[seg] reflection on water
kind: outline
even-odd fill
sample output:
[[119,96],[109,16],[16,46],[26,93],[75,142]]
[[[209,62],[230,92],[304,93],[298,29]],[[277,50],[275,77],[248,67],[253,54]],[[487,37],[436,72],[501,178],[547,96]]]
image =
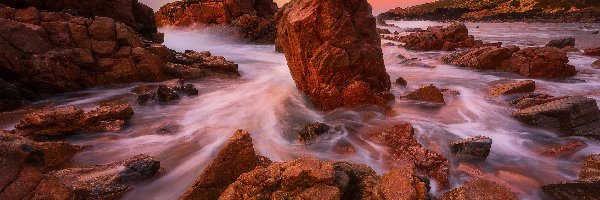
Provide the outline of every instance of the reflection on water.
[[[516,187],[524,199],[539,199],[539,185],[564,180],[576,178],[579,163],[585,155],[600,151],[598,143],[581,138],[576,138],[590,144],[587,148],[570,157],[560,159],[540,156],[540,150],[575,138],[558,138],[555,133],[525,126],[510,117],[511,110],[503,98],[491,98],[485,95],[486,83],[503,78],[523,78],[516,75],[499,72],[486,72],[448,66],[438,61],[443,52],[414,52],[395,47],[383,47],[387,70],[393,79],[402,76],[410,83],[407,88],[393,86],[392,92],[398,97],[425,84],[430,84],[459,91],[460,95],[446,95],[447,106],[433,107],[399,99],[392,106],[391,111],[369,106],[353,110],[339,109],[327,114],[316,110],[302,94],[298,93],[290,76],[284,56],[273,51],[274,46],[244,45],[223,43],[204,33],[168,30],[161,30],[166,33],[165,44],[169,47],[180,51],[187,49],[212,51],[213,55],[223,55],[229,60],[239,63],[242,79],[205,79],[192,82],[200,91],[200,96],[186,97],[173,105],[135,106],[135,95],[128,93],[137,84],[94,89],[60,96],[48,101],[61,106],[74,105],[91,109],[97,102],[121,97],[130,101],[136,113],[129,127],[123,132],[73,136],[70,140],[76,144],[93,145],[91,149],[77,156],[76,161],[78,165],[101,164],[143,153],[158,157],[166,171],[162,176],[138,187],[127,195],[125,199],[177,199],[194,181],[236,129],[243,129],[251,132],[257,152],[275,161],[285,161],[308,155],[324,159],[345,161],[368,164],[381,174],[386,171],[380,159],[381,148],[361,139],[365,132],[409,121],[417,130],[416,139],[423,145],[448,157],[456,168],[459,163],[453,160],[446,145],[456,139],[484,135],[493,139],[492,153],[485,162],[474,164],[486,173]],[[501,41],[511,44],[526,45],[530,43],[544,44],[550,37],[579,34],[578,24],[551,25],[497,24],[478,24],[480,29],[474,29],[475,24],[468,24],[473,34],[486,41]],[[597,74],[578,75],[574,78],[582,81],[559,82],[536,80],[541,92],[557,95],[591,94],[595,99],[600,99],[600,79],[597,75],[600,71],[588,67],[595,59],[571,53],[571,63],[581,70],[591,70]],[[341,133],[324,138],[311,145],[303,146],[296,143],[295,134],[304,124],[319,120],[335,127]],[[430,67],[422,67],[400,64],[399,55],[409,58],[419,58],[421,63]],[[402,27],[425,27],[432,24],[428,22],[395,22]],[[461,185],[465,178],[457,173],[452,175],[451,181],[454,186]],[[174,129],[172,133],[157,132],[157,128],[166,127]],[[581,45],[593,44],[584,37],[577,42]],[[3,123],[3,127],[13,126],[15,122]]]

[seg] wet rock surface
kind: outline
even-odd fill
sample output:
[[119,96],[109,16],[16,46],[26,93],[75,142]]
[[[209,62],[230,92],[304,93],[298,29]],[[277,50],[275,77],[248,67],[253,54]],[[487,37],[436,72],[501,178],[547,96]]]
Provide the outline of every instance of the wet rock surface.
[[298,137],[299,141],[303,143],[307,143],[313,141],[319,137],[321,135],[328,133],[331,128],[331,127],[326,124],[317,122],[309,124],[308,124],[302,128],[303,129],[298,132]]
[[395,83],[400,86],[405,86],[403,87],[407,86],[408,82],[402,77],[400,77],[396,79]]
[[242,130],[238,130],[234,134],[227,142],[214,160],[203,172],[203,173],[180,199],[182,200],[191,199],[205,199],[209,200],[214,199],[218,199],[228,186],[236,181],[240,175],[253,170],[258,167],[266,167],[272,162],[267,158],[260,156],[255,153],[250,133]]
[[531,93],[535,91],[536,87],[535,81],[531,80],[525,80],[521,81],[513,80],[498,80],[500,81],[495,81],[490,83],[489,94],[493,96],[498,96],[514,94],[525,93]]
[[382,105],[393,99],[393,95],[389,91],[391,84],[390,78],[385,69],[379,36],[376,31],[376,24],[368,2],[363,0],[347,2],[337,1],[293,0],[278,11],[278,26],[277,45],[282,48],[287,60],[290,71],[298,89],[309,96],[314,104],[322,110],[331,110],[341,107],[354,107],[364,104],[375,104]]
[[478,136],[473,138],[469,138],[453,142],[450,145],[451,152],[459,158],[461,159],[476,160],[485,160],[490,153],[492,145],[492,139],[488,137],[482,136]]
[[600,56],[600,47],[595,47],[593,48],[589,48],[584,50],[584,55],[596,56]]
[[564,38],[560,39],[552,40],[547,44],[546,43],[546,47],[553,47],[557,48],[562,49],[569,47],[575,47],[575,38],[571,37],[567,37],[569,38]]
[[440,89],[439,90],[436,86],[430,85],[426,85],[416,90],[411,92],[403,98],[405,98],[411,100],[429,102],[434,103],[445,104],[445,102],[443,94]]
[[578,180],[569,181],[558,183],[550,184],[542,186],[542,191],[548,195],[555,199],[600,199],[600,194],[596,191],[600,191],[600,155],[596,154],[592,154],[587,157],[583,162],[580,172]]
[[518,200],[517,195],[506,188],[492,181],[487,180],[478,178],[473,180],[468,181],[461,187],[452,190],[443,194],[441,200],[454,200],[477,199],[502,200]]
[[588,156],[587,156],[584,161],[579,174],[579,178],[584,179],[595,179],[600,178],[600,154],[593,154]]
[[439,26],[429,27],[427,30],[413,33],[407,36],[402,36],[399,41],[406,43],[402,46],[408,49],[421,51],[440,50],[449,51],[454,50],[457,48],[469,48],[474,47],[477,45],[482,45],[484,42],[476,40],[468,34],[468,29],[463,23],[454,23],[446,27]]
[[181,98],[181,95],[192,96],[197,96],[199,93],[198,89],[192,84],[185,84],[183,80],[177,80],[171,81],[171,83],[155,85],[141,85],[135,88],[132,92],[138,95],[137,102],[142,105],[146,105],[150,104],[154,102],[166,103],[178,100]]
[[567,53],[559,49],[551,47],[532,47],[521,49],[515,46],[510,46],[506,47],[486,47],[478,48],[467,51],[452,54],[444,57],[444,63],[471,68],[486,70],[496,70],[517,73],[530,78],[563,78],[575,76],[577,72],[574,66],[570,65]]
[[548,149],[543,152],[542,151],[542,155],[558,157],[565,156],[569,156],[587,147],[587,143],[577,140],[566,143],[566,144],[562,145],[559,145]]

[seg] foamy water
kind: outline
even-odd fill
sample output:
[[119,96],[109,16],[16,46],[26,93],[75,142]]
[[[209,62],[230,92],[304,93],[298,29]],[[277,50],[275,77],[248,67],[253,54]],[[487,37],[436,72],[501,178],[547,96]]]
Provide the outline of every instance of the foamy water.
[[[421,144],[446,156],[456,169],[459,163],[454,160],[447,147],[454,140],[481,135],[493,138],[492,152],[486,161],[474,164],[486,173],[518,188],[519,196],[524,199],[540,199],[539,185],[576,178],[580,162],[588,154],[600,152],[600,145],[596,142],[578,137],[557,137],[556,133],[526,126],[509,116],[512,110],[507,104],[505,97],[491,98],[486,95],[487,82],[504,78],[523,79],[517,75],[508,73],[472,70],[446,65],[440,62],[441,52],[415,52],[396,47],[383,47],[387,71],[393,79],[402,75],[410,84],[405,88],[394,85],[391,91],[398,97],[425,84],[430,84],[459,91],[460,95],[446,95],[447,106],[430,106],[397,98],[392,107],[394,116],[385,116],[391,111],[369,106],[351,110],[340,109],[327,113],[316,110],[304,95],[297,91],[286,64],[284,55],[273,51],[273,46],[230,44],[200,32],[165,29],[165,45],[176,50],[209,50],[214,55],[221,55],[239,64],[242,77],[238,79],[205,79],[191,82],[200,90],[200,96],[185,97],[171,105],[140,106],[135,103],[136,96],[128,92],[138,84],[99,88],[63,95],[47,101],[61,106],[72,105],[92,109],[98,101],[119,98],[128,99],[136,114],[127,129],[122,132],[79,135],[69,139],[76,144],[93,145],[91,149],[76,155],[77,165],[102,164],[130,157],[142,153],[157,157],[165,169],[164,174],[135,188],[124,199],[176,199],[184,193],[216,155],[224,143],[238,128],[251,132],[256,152],[275,161],[287,161],[303,156],[312,156],[328,160],[337,160],[368,164],[381,174],[386,171],[381,159],[382,148],[363,139],[363,135],[370,130],[383,128],[408,121],[417,129],[416,138]],[[580,36],[579,24],[540,25],[506,24],[479,24],[479,29],[473,28],[476,24],[467,24],[476,38],[488,41],[501,41],[509,44],[526,45],[533,43],[541,45],[553,37],[572,34],[578,36],[579,45],[593,44],[593,36]],[[589,66],[596,59],[572,53],[569,59],[580,70],[588,70],[595,73],[579,75],[568,81],[536,80],[540,92],[556,95],[575,95],[590,94],[592,98],[600,99],[600,71]],[[326,122],[340,133],[325,137],[310,145],[299,145],[295,135],[304,125],[316,121]],[[539,156],[543,148],[572,140],[581,140],[589,144],[587,148],[567,158],[556,158]],[[398,55],[410,58],[419,58],[426,67],[401,64]],[[427,27],[431,22],[395,22],[402,27]],[[155,130],[166,125],[179,128],[173,134],[160,134]],[[466,177],[454,173],[450,179],[454,187],[462,184]],[[338,149],[352,145],[356,152],[350,154]],[[15,123],[6,123],[1,127],[12,127]],[[445,192],[436,190],[434,194]]]

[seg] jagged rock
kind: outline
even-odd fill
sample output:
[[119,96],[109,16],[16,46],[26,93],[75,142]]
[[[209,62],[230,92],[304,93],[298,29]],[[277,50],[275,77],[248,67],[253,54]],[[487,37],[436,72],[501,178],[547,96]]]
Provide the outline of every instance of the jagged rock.
[[74,192],[78,198],[84,198],[93,197],[101,199],[117,199],[126,192],[132,189],[134,184],[149,179],[161,172],[160,162],[152,157],[145,155],[137,155],[137,156],[121,161],[105,165],[86,166],[64,169],[49,173],[50,176],[56,177],[58,181]]
[[468,181],[461,187],[452,190],[443,194],[441,200],[459,200],[476,199],[499,200],[517,200],[519,199],[516,194],[510,191],[506,188],[492,181],[487,180],[478,178],[473,180]]
[[535,81],[531,80],[516,81],[514,80],[498,80],[500,81],[495,81],[489,84],[491,85],[491,86],[488,93],[493,96],[497,96],[513,94],[526,93],[531,93],[535,91],[536,87]]
[[443,94],[438,88],[432,85],[426,85],[412,92],[405,96],[406,99],[418,101],[422,101],[436,103],[445,104],[445,102]]
[[546,150],[541,154],[547,156],[559,157],[568,156],[573,154],[587,147],[588,145],[584,142],[577,140],[575,140],[563,145],[556,146]]
[[403,77],[398,77],[395,82],[396,84],[404,87],[407,86],[408,83],[407,82]]
[[556,48],[548,47],[535,47],[520,49],[514,46],[507,47],[485,47],[473,49],[468,51],[455,53],[444,57],[443,61],[449,64],[478,69],[491,70],[497,70],[509,72],[518,73],[524,76],[534,78],[563,78],[575,76],[577,73],[574,66],[570,65],[566,52]]
[[409,124],[403,124],[401,125],[397,125],[391,128],[381,132],[374,132],[367,135],[366,139],[379,145],[387,147],[388,151],[387,150],[388,155],[385,158],[390,165],[395,165],[399,163],[414,163],[416,171],[423,172],[432,177],[437,181],[439,186],[443,188],[449,186],[448,177],[450,173],[450,165],[448,160],[443,156],[433,151],[429,150],[418,143],[414,137],[414,128]]
[[446,27],[439,26],[429,27],[426,31],[416,32],[409,35],[401,37],[400,40],[405,43],[404,47],[408,49],[421,51],[438,50],[442,50],[447,51],[454,50],[457,48],[470,48],[484,43],[480,40],[476,40],[468,34],[468,28],[462,23],[454,23]]
[[226,143],[212,163],[205,169],[203,173],[180,199],[183,200],[204,199],[209,200],[218,199],[228,186],[234,182],[240,175],[253,170],[258,167],[266,167],[272,162],[267,158],[260,156],[255,153],[250,133],[242,130],[237,130],[231,138]]
[[142,85],[135,88],[132,92],[138,94],[137,102],[142,105],[150,103],[154,101],[162,102],[164,103],[174,101],[180,99],[180,94],[191,96],[195,96],[199,94],[198,89],[192,84],[184,84],[184,80],[180,79],[175,81],[177,83],[168,83],[157,85]]
[[585,160],[584,161],[579,174],[579,178],[582,179],[595,179],[600,178],[600,154],[594,154],[587,156]]
[[180,98],[180,97],[175,90],[167,86],[163,85],[159,85],[159,86],[156,92],[157,100],[160,102],[168,102],[181,99]]
[[384,65],[380,38],[376,31],[376,24],[368,2],[364,0],[353,1],[313,0],[293,0],[278,11],[277,16],[278,23],[277,28],[278,33],[276,43],[282,48],[287,60],[290,71],[298,89],[309,96],[314,104],[322,110],[331,110],[341,107],[354,107],[365,104],[374,104],[383,105],[394,96],[389,92],[391,82]]
[[525,123],[534,126],[558,130],[569,136],[581,136],[600,139],[600,111],[595,100],[594,99],[578,96],[574,96],[572,97],[567,97],[545,103],[540,105],[536,105],[513,112],[512,116]]
[[596,56],[600,56],[600,47],[596,47],[594,48],[589,48],[584,50],[584,55]]
[[327,133],[332,128],[326,124],[317,122],[309,124],[308,124],[302,128],[302,130],[298,132],[298,138],[301,142],[305,143],[310,142],[314,140],[321,135]]
[[492,139],[488,137],[482,136],[477,136],[477,137],[456,141],[450,144],[451,152],[461,159],[478,159],[485,160],[490,153],[491,148],[492,144]]
[[575,38],[571,37],[567,37],[567,38],[552,40],[547,44],[546,43],[546,47],[553,47],[561,49],[568,47],[574,47],[575,45]]

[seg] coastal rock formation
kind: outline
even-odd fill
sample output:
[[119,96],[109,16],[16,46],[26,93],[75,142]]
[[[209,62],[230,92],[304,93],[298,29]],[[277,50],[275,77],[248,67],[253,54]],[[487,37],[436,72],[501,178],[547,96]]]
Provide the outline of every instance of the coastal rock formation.
[[496,0],[492,1],[470,0],[441,0],[407,8],[396,8],[378,16],[383,19],[419,20],[438,21],[460,20],[461,21],[480,21],[503,22],[551,22],[596,23],[600,22],[598,15],[600,12],[600,2],[593,0],[583,0],[579,1],[565,0],[557,0],[553,1],[541,0]]
[[198,28],[207,27],[211,27],[214,31],[221,32],[237,40],[246,40],[254,43],[269,44],[274,42],[276,32],[273,18],[278,8],[276,3],[271,0],[183,0],[164,5],[156,12],[157,26],[195,27]]
[[492,139],[484,136],[477,136],[477,137],[456,141],[450,144],[451,152],[461,159],[478,159],[485,160],[490,153],[491,148],[492,144]]
[[520,49],[514,46],[506,47],[486,47],[478,48],[467,51],[455,53],[444,57],[444,61],[448,64],[457,65],[463,67],[488,70],[497,70],[509,72],[518,73],[524,76],[532,78],[562,78],[575,76],[577,72],[574,66],[570,65],[568,60],[567,53],[559,49],[550,47],[536,47]]
[[409,93],[405,98],[411,100],[429,102],[434,103],[445,104],[445,102],[443,94],[441,90],[434,86],[430,84],[430,85],[423,86],[420,88],[416,90]]
[[476,199],[499,200],[517,200],[519,199],[516,194],[512,192],[508,189],[492,181],[487,180],[478,178],[471,180],[467,181],[463,186],[452,190],[443,194],[441,200],[455,200]]
[[199,199],[214,200],[218,199],[228,186],[237,180],[238,177],[244,173],[251,171],[258,167],[266,167],[272,162],[267,158],[260,156],[255,153],[250,133],[242,130],[238,130],[234,134],[228,141],[211,164],[205,168],[204,172],[180,199],[183,200],[192,200]]
[[276,43],[284,52],[293,78],[298,89],[302,92],[308,94],[315,105],[323,110],[330,110],[341,107],[353,107],[364,104],[375,104],[382,105],[394,98],[390,91],[391,84],[390,78],[385,69],[381,47],[381,42],[376,30],[375,18],[371,15],[371,8],[366,0],[351,1],[347,0],[294,0],[282,7],[278,13],[277,39]]
[[514,94],[525,93],[530,93],[535,91],[536,87],[535,81],[531,80],[516,81],[512,80],[499,80],[491,83],[490,84],[491,86],[488,93],[493,96],[498,96]]
[[82,109],[74,107],[66,107],[54,109],[47,109],[25,115],[20,122],[15,128],[21,134],[27,136],[58,136],[80,132],[91,132],[114,131],[118,131],[133,117],[134,113],[133,109],[125,101],[117,101],[104,104],[96,109],[86,113]]
[[[104,17],[113,19],[126,25],[133,28],[136,32],[142,34],[148,39],[153,39],[162,42],[162,36],[158,34],[153,11],[150,7],[138,2],[138,0],[113,0],[109,1],[103,0],[88,0],[84,1],[76,0],[57,0],[47,1],[25,0],[0,0],[0,4],[4,4],[10,7],[21,9],[25,9],[31,7],[37,8],[37,10],[41,10],[53,12],[61,12],[76,16],[80,16],[85,18]],[[28,16],[31,17],[36,12],[30,12]],[[40,20],[34,18],[29,19]]]
[[448,160],[443,156],[422,146],[414,137],[415,131],[413,127],[409,124],[401,124],[380,132],[375,132],[368,134],[366,138],[370,141],[382,146],[387,147],[387,154],[385,158],[389,163],[390,167],[399,164],[413,163],[417,171],[422,172],[432,177],[437,181],[439,186],[443,188],[449,186],[449,182],[448,177],[450,173],[450,165]]
[[596,191],[600,191],[600,155],[596,154],[592,154],[587,157],[584,161],[580,171],[579,180],[568,181],[559,183],[550,184],[542,186],[542,191],[555,199],[600,199],[600,194]]
[[428,27],[427,30],[413,33],[407,36],[403,36],[398,39],[406,44],[402,46],[408,49],[421,51],[440,50],[449,51],[454,50],[457,48],[470,48],[484,43],[479,40],[475,40],[474,37],[469,35],[467,27],[461,23],[454,23],[446,27],[440,26]]
[[537,102],[539,104],[532,104],[528,107],[523,108],[513,112],[512,116],[521,121],[527,124],[534,126],[558,130],[568,136],[582,136],[600,140],[600,111],[595,99],[578,96],[572,96],[570,97],[555,98],[549,97],[545,98]]

